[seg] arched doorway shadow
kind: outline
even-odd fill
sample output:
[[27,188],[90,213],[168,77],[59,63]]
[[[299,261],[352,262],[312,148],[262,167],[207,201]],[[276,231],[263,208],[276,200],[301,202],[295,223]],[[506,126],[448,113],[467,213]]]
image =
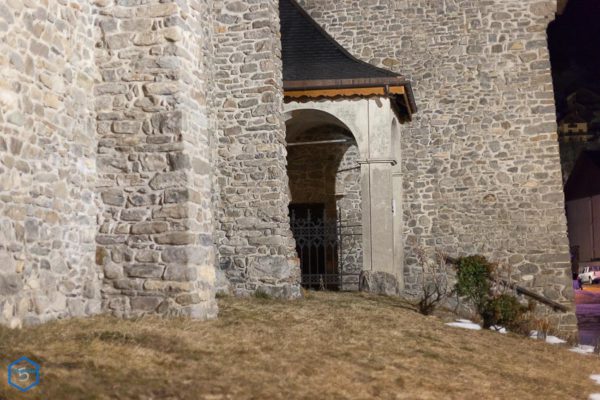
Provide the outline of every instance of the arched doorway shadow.
[[315,289],[342,290],[358,290],[358,279],[362,266],[362,212],[360,154],[357,142],[353,134],[344,123],[332,115],[318,110],[303,110],[295,113],[286,123],[287,132],[288,154],[287,158],[290,196],[290,217],[292,230],[296,243],[296,249],[301,262],[302,282],[305,287]]

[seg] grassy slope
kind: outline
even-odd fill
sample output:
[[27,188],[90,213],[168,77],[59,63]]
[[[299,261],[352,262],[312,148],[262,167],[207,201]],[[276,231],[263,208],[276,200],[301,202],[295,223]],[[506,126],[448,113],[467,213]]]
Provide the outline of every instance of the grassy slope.
[[[318,293],[302,301],[290,302],[253,299],[248,300],[226,299],[220,301],[221,311],[219,320],[208,322],[151,319],[124,321],[106,317],[55,322],[39,327],[17,331],[0,329],[0,398],[5,399],[285,399],[297,398],[312,399],[375,398],[394,399],[585,399],[591,393],[599,390],[588,377],[593,373],[600,373],[600,358],[593,356],[582,356],[560,348],[525,338],[491,332],[469,331],[446,326],[437,317],[422,317],[399,299],[353,294]],[[23,354],[42,363],[42,381],[39,387],[23,395],[6,385],[6,365]]]

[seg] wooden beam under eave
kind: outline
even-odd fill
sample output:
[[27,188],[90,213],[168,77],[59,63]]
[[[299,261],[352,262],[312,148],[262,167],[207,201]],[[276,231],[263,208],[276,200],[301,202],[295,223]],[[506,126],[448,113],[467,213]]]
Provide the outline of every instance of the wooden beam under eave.
[[406,94],[405,87],[403,86],[391,86],[393,87],[389,87],[388,93],[393,94],[404,95]]
[[294,90],[288,90],[284,91],[284,96],[288,98],[332,98],[340,96],[345,97],[359,96],[363,97],[374,96],[384,96],[390,94],[405,94],[405,90],[403,86],[393,86],[388,88],[386,93],[386,87],[373,87],[351,88],[327,89]]

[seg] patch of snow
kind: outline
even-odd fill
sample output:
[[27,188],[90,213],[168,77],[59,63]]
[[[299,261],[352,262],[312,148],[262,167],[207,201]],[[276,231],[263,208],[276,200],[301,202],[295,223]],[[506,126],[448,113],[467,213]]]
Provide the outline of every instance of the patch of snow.
[[534,330],[530,332],[529,337],[533,339],[537,339],[538,337],[538,332]]
[[582,345],[578,345],[578,346],[571,348],[570,351],[580,354],[592,354],[594,350],[594,346]]
[[501,333],[502,334],[506,334],[507,332],[506,328],[499,326],[493,326],[489,328],[490,330]]
[[456,321],[458,322],[447,323],[446,325],[450,326],[455,327],[472,330],[481,330],[481,326],[469,320],[460,319]]
[[596,394],[591,394],[588,398],[588,400],[600,400],[600,393],[594,393]]
[[562,344],[566,343],[566,341],[555,336],[547,336],[546,339],[546,343],[553,344]]
[[[547,335],[549,336],[546,336],[545,342],[551,344],[562,344],[566,343],[566,341],[555,336]],[[533,339],[538,339],[538,331],[531,331],[529,337]]]
[[590,379],[594,380],[596,384],[600,384],[600,375],[592,375],[591,374]]

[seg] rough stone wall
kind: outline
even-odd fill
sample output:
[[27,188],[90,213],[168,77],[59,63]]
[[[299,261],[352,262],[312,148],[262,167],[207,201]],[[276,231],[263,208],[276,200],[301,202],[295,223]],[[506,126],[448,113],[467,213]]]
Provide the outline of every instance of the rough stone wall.
[[218,173],[215,198],[216,236],[215,240],[219,256],[218,269],[226,275],[231,290],[238,295],[248,294],[258,289],[276,296],[299,297],[299,267],[289,226],[286,165],[285,128],[282,116],[282,68],[280,56],[280,38],[277,0],[215,0],[214,4],[215,32],[214,38],[215,56],[215,106],[218,111],[218,136],[216,165]]
[[[124,317],[152,312],[203,317],[215,316],[214,265],[224,272],[234,293],[244,295],[259,289],[280,297],[299,296],[299,270],[289,223],[278,13],[277,0],[146,0],[59,1],[36,2],[9,0],[0,4],[0,277],[0,323],[16,326],[65,316],[98,313],[100,277],[105,310]],[[413,245],[419,241],[432,251],[436,246],[453,255],[479,253],[513,265],[521,282],[558,301],[570,301],[569,259],[552,89],[545,30],[556,8],[555,1],[379,0],[304,0],[304,7],[346,47],[364,60],[405,73],[413,81],[420,112],[401,130],[407,289],[417,286]]]
[[0,324],[16,327],[68,316],[82,316],[100,312],[99,281],[94,262],[96,219],[97,209],[94,193],[96,173],[95,160],[96,146],[92,100],[89,96],[96,74],[93,57],[93,28],[91,7],[87,1],[66,2],[50,0],[44,2],[22,1],[4,1],[0,4]]
[[[413,246],[418,240],[430,249],[438,247],[453,255],[480,253],[513,266],[521,282],[558,301],[569,302],[572,295],[569,283],[569,258],[550,66],[545,31],[556,10],[556,1],[524,1],[410,0],[306,0],[301,2],[313,17],[344,46],[357,56],[374,64],[390,68],[404,74],[413,82],[419,111],[414,120],[401,128],[406,252],[407,289],[414,288],[417,282]],[[567,329],[575,327],[574,314],[562,320]]]
[[103,300],[104,309],[116,315],[131,316],[154,312],[173,315],[187,315],[200,318],[216,316],[216,304],[214,298],[214,260],[210,198],[211,182],[209,142],[211,119],[206,100],[210,82],[210,16],[208,3],[194,0],[173,2],[156,0],[142,2],[119,0],[97,1],[101,34],[96,47],[96,59],[103,81],[95,86],[97,120],[99,186],[102,202],[97,240],[97,261],[104,273]]

